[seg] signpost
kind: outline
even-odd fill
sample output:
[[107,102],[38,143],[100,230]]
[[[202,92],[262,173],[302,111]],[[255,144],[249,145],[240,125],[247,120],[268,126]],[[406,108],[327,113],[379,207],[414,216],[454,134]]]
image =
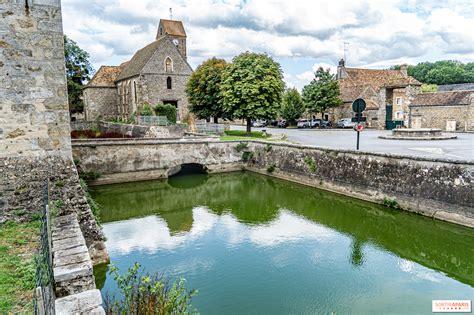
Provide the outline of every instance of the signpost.
[[356,122],[357,123],[354,127],[354,129],[357,133],[357,144],[356,149],[359,150],[359,147],[360,133],[364,128],[362,124],[359,123],[365,121],[366,121],[366,117],[362,117],[362,113],[365,109],[366,107],[366,103],[363,99],[359,98],[352,103],[352,108],[355,113],[355,117],[352,118],[352,122]]

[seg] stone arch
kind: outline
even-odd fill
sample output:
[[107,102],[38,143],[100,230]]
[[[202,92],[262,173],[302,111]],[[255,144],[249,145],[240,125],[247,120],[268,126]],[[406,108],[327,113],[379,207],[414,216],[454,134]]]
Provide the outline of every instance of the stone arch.
[[207,174],[208,170],[207,166],[204,164],[200,163],[200,161],[186,161],[183,163],[177,163],[167,169],[167,177],[178,176],[176,175],[197,174]]

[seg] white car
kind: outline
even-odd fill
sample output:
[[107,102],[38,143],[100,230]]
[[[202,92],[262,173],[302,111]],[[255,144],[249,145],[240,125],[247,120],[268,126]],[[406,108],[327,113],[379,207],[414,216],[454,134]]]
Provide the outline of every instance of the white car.
[[336,125],[337,128],[353,128],[356,124],[354,121],[353,123],[351,118],[343,118],[338,121]]

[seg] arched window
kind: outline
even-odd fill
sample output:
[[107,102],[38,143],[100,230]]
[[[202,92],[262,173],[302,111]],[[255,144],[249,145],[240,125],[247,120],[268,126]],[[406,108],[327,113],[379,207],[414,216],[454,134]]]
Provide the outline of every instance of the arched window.
[[167,72],[171,72],[173,71],[173,67],[171,58],[169,57],[167,57],[165,61],[165,71]]
[[138,98],[137,87],[136,81],[133,81],[134,102],[136,103],[138,102]]
[[167,89],[172,89],[172,79],[171,77],[167,77]]

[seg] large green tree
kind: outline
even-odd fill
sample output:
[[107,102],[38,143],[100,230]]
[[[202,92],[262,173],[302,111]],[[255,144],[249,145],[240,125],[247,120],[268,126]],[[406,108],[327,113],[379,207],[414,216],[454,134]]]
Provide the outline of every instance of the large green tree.
[[283,96],[282,102],[282,106],[280,110],[280,114],[283,119],[287,120],[290,125],[294,125],[297,119],[299,119],[303,113],[304,113],[305,109],[302,98],[300,94],[296,88],[292,88],[286,90]]
[[69,105],[70,112],[83,112],[83,102],[81,98],[82,89],[87,82],[94,71],[89,61],[89,54],[78,46],[77,43],[66,36],[64,36],[64,46],[67,82]]
[[281,105],[282,96],[284,89],[283,74],[279,64],[266,54],[261,54],[246,52],[235,57],[232,62],[225,69],[221,87],[224,99],[224,108],[229,115],[235,118],[246,119],[247,123],[247,132],[251,133],[251,123],[252,119],[270,119],[276,116]]
[[190,105],[190,111],[195,114],[198,118],[205,119],[214,118],[214,122],[217,123],[219,118],[221,118],[225,116],[223,105],[223,98],[221,88],[223,73],[227,64],[224,59],[211,58],[198,66],[191,76],[186,87],[186,91]]
[[342,104],[342,100],[340,94],[339,84],[334,75],[331,74],[329,69],[324,69],[320,66],[315,73],[314,79],[307,85],[303,89],[302,95],[303,101],[307,110],[314,113],[324,113],[327,108],[338,106]]
[[[430,62],[423,62],[414,66],[412,65],[408,66],[408,74],[423,83],[441,85],[446,84],[469,83],[474,83],[474,63],[472,62],[465,64],[461,62],[452,60],[440,60],[442,61]],[[391,69],[400,70],[400,65],[391,67]]]

